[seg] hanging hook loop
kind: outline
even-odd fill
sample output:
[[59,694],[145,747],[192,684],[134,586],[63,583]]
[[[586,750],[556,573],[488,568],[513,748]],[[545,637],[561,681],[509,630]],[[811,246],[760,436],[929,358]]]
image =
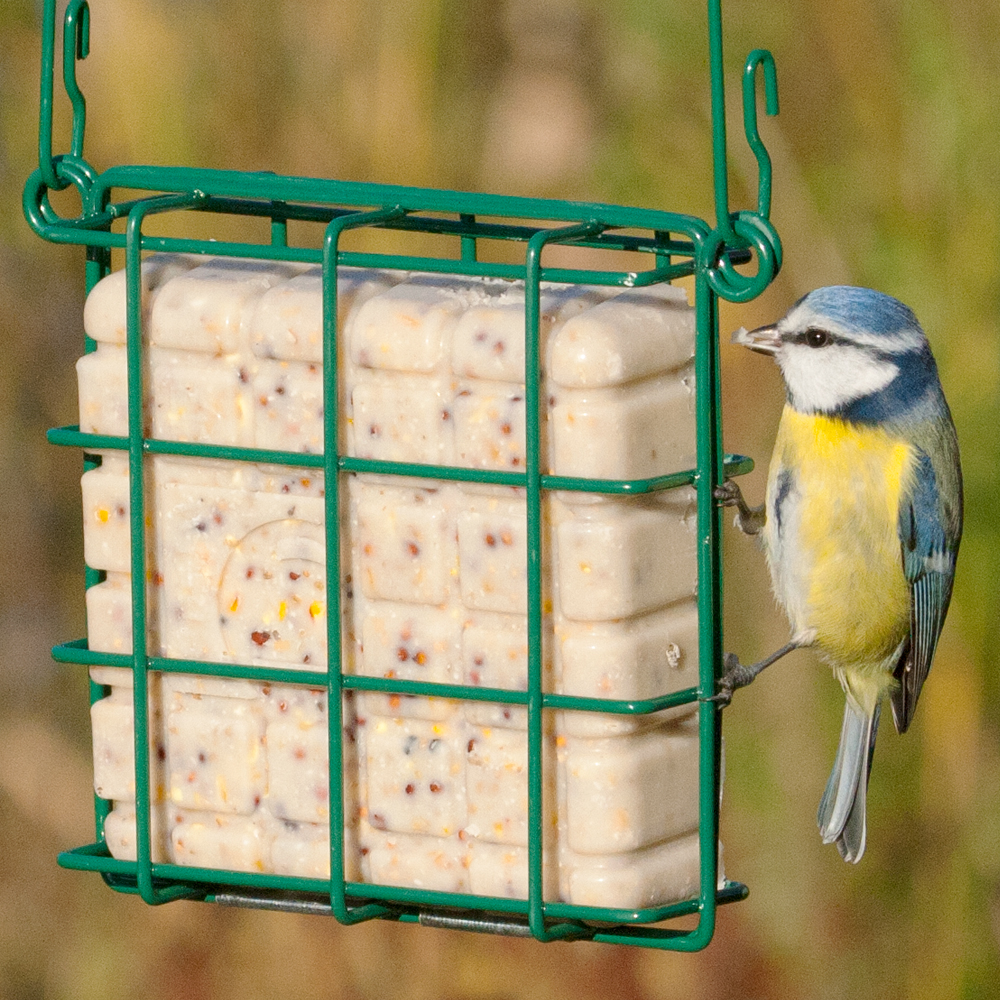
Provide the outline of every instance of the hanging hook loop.
[[[772,173],[771,159],[759,135],[757,117],[757,69],[763,69],[765,110],[770,116],[778,113],[777,75],[773,55],[765,49],[756,49],[747,57],[743,77],[743,111],[745,136],[758,164],[758,190],[756,211],[729,212],[728,187],[726,182],[724,129],[715,124],[717,146],[715,155],[717,216],[716,227],[699,248],[698,259],[713,290],[728,301],[746,302],[758,296],[776,276],[782,264],[782,249],[780,239],[769,219],[771,203]],[[757,274],[747,275],[738,270],[726,254],[726,248],[752,249],[757,259]],[[715,109],[717,119],[725,113],[720,92]],[[714,55],[721,63],[721,45]]]
[[[42,35],[42,70],[40,99],[39,174],[45,188],[51,191],[61,191],[72,184],[77,188],[82,201],[86,203],[93,171],[82,157],[86,118],[86,103],[76,78],[76,63],[88,56],[90,15],[88,0],[70,0],[64,15],[63,52],[63,82],[72,107],[72,137],[70,154],[54,155],[52,137],[54,55],[56,8],[56,0],[45,0]],[[52,216],[51,208],[46,208],[46,214]]]
[[769,220],[771,199],[772,168],[770,156],[759,134],[758,127],[756,92],[757,68],[763,67],[765,110],[770,117],[779,113],[776,67],[772,52],[762,49],[755,49],[747,58],[743,78],[743,104],[744,128],[747,140],[757,160],[758,166],[758,199],[757,214]]
[[90,13],[88,0],[70,0],[64,19],[63,50],[63,78],[64,86],[72,104],[72,132],[71,155],[82,159],[86,117],[86,102],[76,77],[76,62],[86,59],[89,53]]

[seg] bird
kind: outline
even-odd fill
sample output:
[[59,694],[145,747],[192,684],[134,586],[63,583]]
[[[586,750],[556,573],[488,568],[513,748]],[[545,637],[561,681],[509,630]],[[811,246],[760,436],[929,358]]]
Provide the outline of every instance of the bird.
[[780,368],[786,391],[762,507],[749,507],[735,481],[727,479],[714,493],[723,506],[737,507],[736,526],[761,537],[774,592],[789,621],[792,641],[758,663],[743,665],[734,654],[726,654],[715,700],[724,707],[737,689],[751,682],[762,670],[796,648],[813,648],[831,668],[843,689],[846,701],[838,751],[816,818],[823,843],[835,843],[845,861],[858,863],[866,847],[866,798],[882,703],[889,700],[896,731],[907,731],[929,671],[950,602],[963,521],[962,475],[956,431],[927,338],[912,310],[890,295],[868,288],[829,285],[806,294],[775,324],[733,333],[733,342],[773,358]]

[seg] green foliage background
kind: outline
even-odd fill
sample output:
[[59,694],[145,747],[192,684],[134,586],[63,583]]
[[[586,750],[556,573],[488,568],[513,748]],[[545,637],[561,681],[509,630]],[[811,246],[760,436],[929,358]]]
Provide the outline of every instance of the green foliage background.
[[[754,46],[774,50],[783,112],[760,126],[775,166],[774,220],[784,239],[786,265],[776,284],[751,305],[723,309],[723,332],[773,319],[813,286],[841,282],[873,285],[908,301],[929,332],[958,427],[966,475],[967,523],[953,608],[914,726],[904,740],[884,726],[872,777],[868,853],[856,869],[818,842],[813,817],[838,734],[841,696],[829,673],[806,653],[795,654],[738,697],[726,713],[727,771],[723,823],[727,873],[751,886],[750,901],[721,910],[716,939],[703,954],[686,956],[584,944],[550,946],[378,923],[345,929],[329,921],[177,903],[155,909],[108,891],[98,878],[56,869],[56,851],[91,840],[89,734],[83,673],[51,664],[47,648],[84,632],[77,458],[43,443],[46,427],[75,422],[75,361],[82,344],[83,251],[39,242],[20,216],[20,186],[37,163],[39,3],[3,0],[0,16],[0,525],[0,998],[308,997],[479,1000],[522,997],[719,998],[986,998],[1000,996],[1000,711],[997,478],[1000,455],[1000,255],[1000,6],[993,0],[733,0],[725,9],[733,207],[751,205],[756,169],[738,129],[738,79],[743,57]],[[713,217],[705,13],[703,4],[617,0],[92,0],[92,53],[79,74],[89,105],[86,157],[100,170],[120,161],[199,165],[641,204]],[[759,496],[782,397],[772,365],[725,344],[726,447],[758,459],[746,492]],[[760,552],[734,532],[727,540],[727,646],[752,657],[783,643],[787,628],[772,603]],[[68,108],[58,104],[57,149],[68,148]]]

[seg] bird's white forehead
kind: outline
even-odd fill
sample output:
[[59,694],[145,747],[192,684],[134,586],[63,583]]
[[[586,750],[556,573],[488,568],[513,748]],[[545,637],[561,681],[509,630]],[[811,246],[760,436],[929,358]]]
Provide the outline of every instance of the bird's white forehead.
[[806,299],[794,306],[778,324],[779,332],[783,335],[801,332],[813,327],[829,331],[834,336],[851,342],[856,345],[892,354],[900,354],[920,350],[925,341],[922,331],[917,327],[905,327],[889,332],[867,330],[856,324],[848,324],[829,314],[813,308]]

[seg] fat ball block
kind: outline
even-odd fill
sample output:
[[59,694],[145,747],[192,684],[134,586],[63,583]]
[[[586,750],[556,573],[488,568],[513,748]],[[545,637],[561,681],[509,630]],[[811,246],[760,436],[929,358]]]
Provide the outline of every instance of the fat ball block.
[[[339,604],[340,667],[347,674],[528,691],[528,535],[525,489],[394,475],[340,474],[341,580],[327,580],[324,472],[291,465],[155,454],[145,458],[146,650],[152,656],[226,664],[327,671],[329,614]],[[325,449],[324,407],[337,406],[337,449],[356,458],[523,472],[527,456],[524,291],[517,283],[343,269],[337,274],[336,384],[324,384],[323,270],[294,265],[153,255],[141,264],[144,401],[138,417],[144,437],[317,455]],[[344,876],[349,880],[526,899],[529,829],[541,823],[545,898],[606,907],[655,906],[698,892],[698,739],[690,704],[648,716],[546,710],[543,721],[541,817],[530,816],[527,791],[528,737],[525,705],[360,691],[344,697],[343,733]],[[154,859],[194,866],[324,879],[330,877],[330,771],[327,692],[317,687],[194,673],[150,674],[150,762]],[[694,490],[684,488],[638,497],[547,491],[541,500],[542,689],[594,698],[640,700],[696,686],[698,668],[696,517]],[[540,443],[543,472],[572,477],[633,480],[681,471],[694,465],[693,312],[678,289],[624,291],[552,285],[542,287],[539,330]],[[106,451],[82,480],[85,559],[106,577],[86,595],[90,647],[126,654],[133,650],[129,462],[122,451]],[[100,281],[88,297],[84,326],[99,346],[78,363],[81,429],[125,437],[129,431],[124,273]],[[93,706],[95,789],[114,804],[104,828],[108,848],[116,858],[136,857],[132,677],[129,669],[96,667],[91,676],[109,692]]]

